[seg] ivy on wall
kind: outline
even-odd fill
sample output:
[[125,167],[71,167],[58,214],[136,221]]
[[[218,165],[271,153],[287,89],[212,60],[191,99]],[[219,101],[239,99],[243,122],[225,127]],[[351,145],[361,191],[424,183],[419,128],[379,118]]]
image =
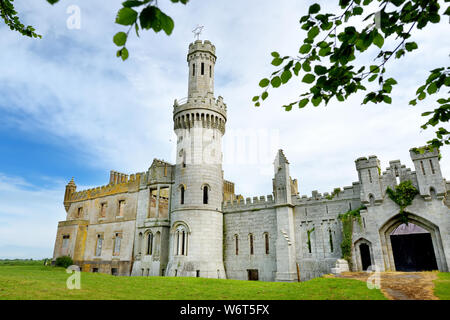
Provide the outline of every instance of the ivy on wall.
[[412,184],[413,183],[409,180],[400,183],[399,185],[395,186],[394,190],[387,186],[386,192],[390,199],[396,203],[400,208],[399,215],[400,213],[400,218],[403,223],[408,224],[408,212],[404,209],[408,206],[411,205],[414,198],[419,192]]
[[326,195],[326,199],[331,200],[336,196],[338,196],[341,191],[341,189],[339,188],[335,188],[331,194],[327,196]]
[[361,226],[361,218],[360,211],[367,208],[364,205],[354,210],[350,210],[344,214],[340,214],[338,217],[342,223],[343,229],[343,236],[342,240],[341,245],[342,258],[348,261],[350,268],[352,263],[352,242],[353,224],[356,219]]

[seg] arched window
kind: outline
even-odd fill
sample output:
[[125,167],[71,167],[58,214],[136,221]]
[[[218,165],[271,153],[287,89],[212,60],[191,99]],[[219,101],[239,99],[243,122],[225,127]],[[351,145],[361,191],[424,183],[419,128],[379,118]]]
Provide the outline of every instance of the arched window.
[[148,234],[147,243],[147,255],[152,255],[153,243],[153,235],[151,232]]
[[185,188],[183,184],[180,188],[180,204],[184,204],[185,190]]
[[371,194],[370,193],[369,198],[370,206],[374,206],[375,199],[373,195]]
[[175,245],[176,250],[176,252],[175,250],[176,255],[180,255],[187,256],[188,235],[186,228],[183,226],[178,226],[176,230],[175,237],[176,247]]
[[143,234],[141,233],[139,233],[138,240],[138,254],[141,254],[141,249]]
[[254,246],[253,239],[254,241],[253,237],[253,234],[249,234],[250,250],[250,255],[253,255],[254,253]]
[[265,244],[265,253],[268,254],[269,254],[269,234],[267,233],[264,234]]
[[205,185],[203,188],[203,204],[208,204],[208,186]]

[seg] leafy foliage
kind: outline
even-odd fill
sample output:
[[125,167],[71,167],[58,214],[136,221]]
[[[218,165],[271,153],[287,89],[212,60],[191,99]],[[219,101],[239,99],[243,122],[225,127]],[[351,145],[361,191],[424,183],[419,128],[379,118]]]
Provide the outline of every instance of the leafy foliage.
[[338,196],[341,191],[341,189],[339,188],[335,188],[331,194],[327,196],[326,195],[326,199],[331,200],[336,196]]
[[348,261],[349,265],[352,265],[352,243],[353,225],[355,219],[361,226],[361,220],[360,211],[367,208],[364,205],[354,210],[350,210],[343,214],[338,215],[338,218],[341,220],[343,228],[343,236],[341,244],[341,248],[342,258]]
[[[409,40],[414,29],[424,29],[428,24],[440,22],[441,17],[439,13],[440,6],[438,0],[379,0],[379,11],[368,14],[364,19],[367,24],[358,29],[351,25],[345,26],[352,17],[360,16],[374,0],[338,0],[342,10],[341,14],[323,13],[319,4],[314,4],[309,7],[308,14],[300,17],[301,28],[308,33],[300,47],[298,57],[282,56],[276,51],[271,53],[273,66],[278,67],[271,76],[262,80],[259,85],[264,89],[261,95],[253,97],[253,101],[258,108],[268,96],[269,84],[275,89],[291,80],[293,74],[301,78],[301,82],[309,85],[309,90],[301,94],[297,100],[283,106],[289,112],[295,104],[302,109],[310,102],[315,108],[323,102],[326,106],[334,97],[338,101],[343,102],[351,95],[361,91],[368,91],[365,86],[377,80],[379,88],[366,94],[361,104],[374,103],[392,103],[392,91],[397,82],[394,78],[386,77],[386,63],[392,59],[399,59],[418,48],[418,43]],[[450,87],[449,67],[434,69],[424,85],[417,90],[417,98],[409,103],[415,105],[417,100],[422,100],[428,95],[435,94],[443,87]],[[422,127],[435,126],[441,122],[449,122],[449,99],[439,99],[440,108],[424,113],[423,116],[433,115]],[[378,53],[375,57],[376,64],[359,66],[355,64],[357,55],[372,47],[378,47]],[[444,144],[450,144],[448,131],[441,126],[436,133],[436,138],[427,142],[429,146],[438,147]],[[396,43],[393,48],[384,49],[386,39],[393,37]],[[441,15],[450,17],[450,7]]]
[[72,265],[73,265],[73,261],[71,257],[69,256],[61,256],[57,258],[56,258],[55,262],[55,266],[59,267],[63,267],[66,268]]
[[13,31],[17,31],[23,35],[33,38],[42,38],[42,36],[36,33],[34,27],[30,26],[25,26],[21,23],[19,19],[18,14],[15,10],[13,3],[14,0],[0,0],[0,16],[8,27]]
[[411,205],[414,198],[419,192],[412,184],[410,180],[406,181],[403,181],[392,190],[390,187],[387,187],[386,192],[390,199],[396,203],[400,208],[399,214],[401,215],[401,221],[406,224],[408,224],[408,212],[404,210],[407,206]]

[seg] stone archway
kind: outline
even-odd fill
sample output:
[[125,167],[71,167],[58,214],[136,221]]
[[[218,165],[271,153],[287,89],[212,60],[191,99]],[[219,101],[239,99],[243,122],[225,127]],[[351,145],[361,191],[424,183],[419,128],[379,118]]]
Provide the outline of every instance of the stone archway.
[[[448,266],[447,266],[439,227],[426,219],[411,213],[408,213],[408,221],[413,224],[420,227],[425,230],[430,234],[437,266],[440,271],[448,271]],[[390,219],[380,228],[379,232],[384,263],[386,271],[396,271],[393,248],[391,238],[391,234],[403,223],[399,214]]]
[[366,239],[362,238],[361,238],[354,242],[354,258],[355,256],[354,262],[356,263],[356,267],[358,271],[364,271],[368,270],[368,268],[374,264],[374,258],[373,254],[372,243]]

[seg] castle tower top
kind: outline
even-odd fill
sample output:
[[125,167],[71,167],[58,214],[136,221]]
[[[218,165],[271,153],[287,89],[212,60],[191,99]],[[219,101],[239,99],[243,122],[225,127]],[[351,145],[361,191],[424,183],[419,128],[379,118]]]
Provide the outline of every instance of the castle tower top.
[[215,50],[216,50],[215,46],[208,40],[203,41],[197,40],[190,44],[187,59],[189,70],[189,75],[188,98],[203,98],[207,97],[212,98],[214,95],[214,68],[216,60]]

